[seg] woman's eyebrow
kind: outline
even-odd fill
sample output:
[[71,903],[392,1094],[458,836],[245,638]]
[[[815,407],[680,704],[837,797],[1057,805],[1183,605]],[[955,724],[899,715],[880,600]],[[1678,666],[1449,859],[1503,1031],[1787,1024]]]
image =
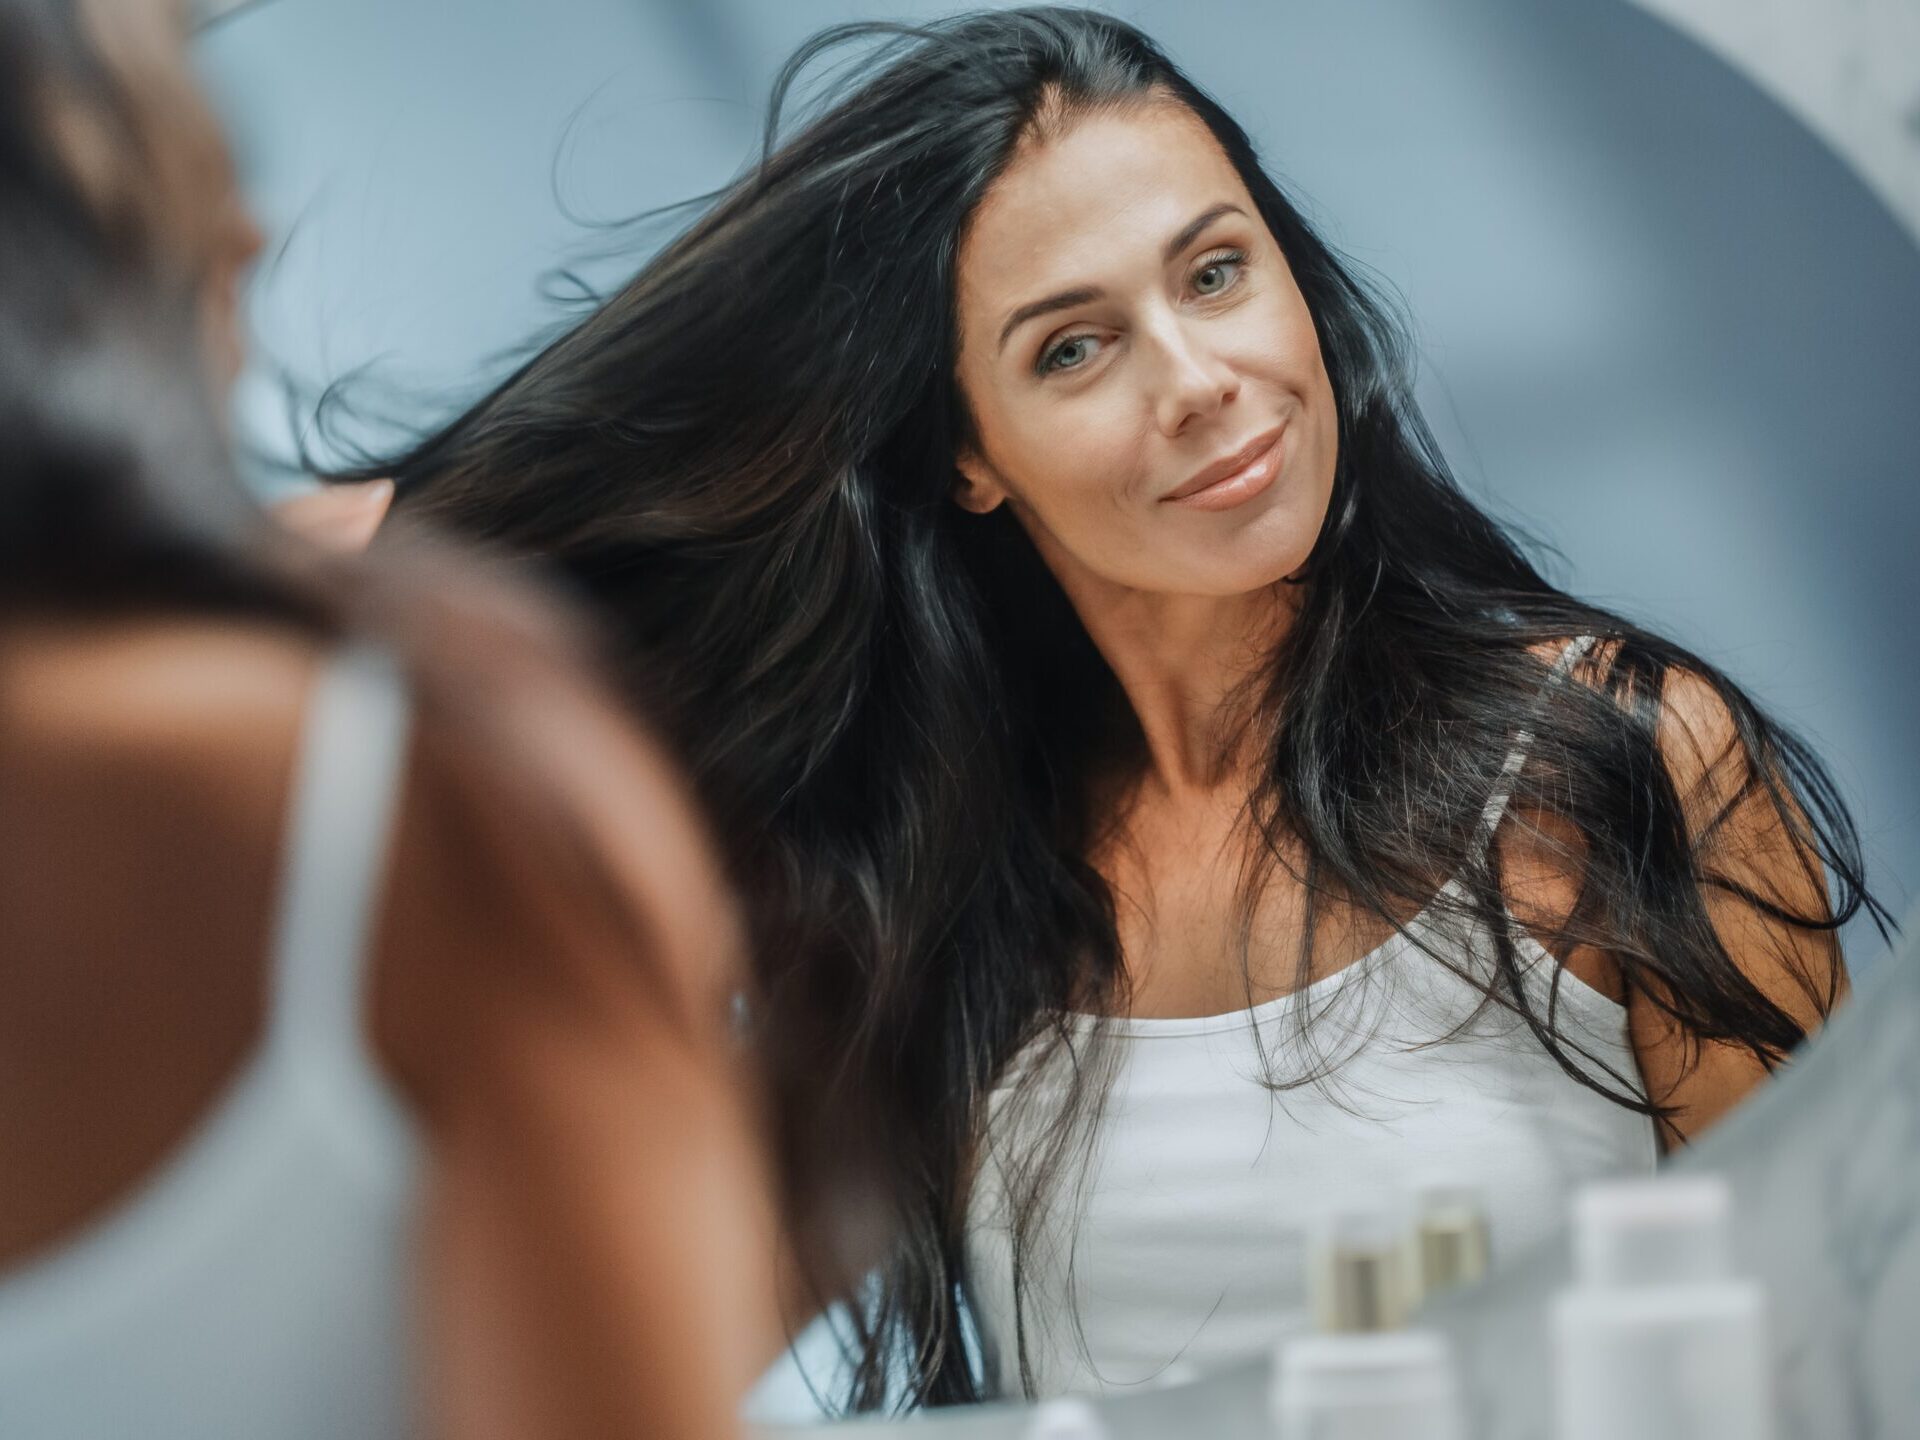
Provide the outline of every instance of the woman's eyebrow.
[[[1076,287],[1018,307],[1007,318],[1000,333],[996,352],[1002,351],[1012,333],[1029,320],[1063,309],[1069,308],[1104,298],[1105,292],[1097,287]],[[1214,205],[1202,212],[1169,239],[1163,248],[1163,263],[1171,263],[1203,231],[1216,220],[1229,213],[1245,215],[1245,211],[1235,203],[1223,202]]]

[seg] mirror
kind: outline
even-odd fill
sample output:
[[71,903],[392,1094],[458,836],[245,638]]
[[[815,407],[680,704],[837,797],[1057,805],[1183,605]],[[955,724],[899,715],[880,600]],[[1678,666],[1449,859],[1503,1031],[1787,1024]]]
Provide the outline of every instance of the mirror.
[[[1683,34],[1628,4],[1545,9],[1513,0],[1435,6],[1380,0],[1287,11],[1155,0],[1127,11],[1247,127],[1266,162],[1334,246],[1402,292],[1420,326],[1422,407],[1468,492],[1560,550],[1555,580],[1656,627],[1710,658],[1821,749],[1868,839],[1869,879],[1898,909],[1920,869],[1920,779],[1907,720],[1920,702],[1920,661],[1906,631],[1920,598],[1909,542],[1920,530],[1920,493],[1888,459],[1920,451],[1920,253],[1913,237],[1832,152],[1747,80]],[[839,3],[567,4],[469,6],[455,27],[440,9],[363,0],[280,0],[243,9],[205,31],[199,58],[235,138],[251,197],[281,245],[251,297],[257,361],[240,389],[243,437],[265,457],[292,454],[281,371],[313,388],[372,364],[413,425],[444,414],[506,372],[529,339],[564,321],[563,269],[604,282],[634,268],[664,232],[613,229],[610,222],[718,188],[749,159],[771,75],[806,34],[857,12]],[[770,1377],[753,1403],[769,1421],[808,1412],[808,1386],[791,1366]],[[1861,984],[1893,965],[1887,945],[1863,918],[1842,937]],[[830,1389],[832,1364],[817,1333],[800,1344],[801,1364]],[[889,12],[922,19],[947,10],[915,2]],[[1192,1335],[1168,1335],[1169,1362]],[[264,490],[287,481],[263,463]]]

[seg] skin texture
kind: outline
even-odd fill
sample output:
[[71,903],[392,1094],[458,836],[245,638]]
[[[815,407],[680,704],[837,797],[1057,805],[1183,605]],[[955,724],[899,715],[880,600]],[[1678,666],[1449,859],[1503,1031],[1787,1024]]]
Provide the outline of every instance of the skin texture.
[[[1306,560],[1329,502],[1338,441],[1334,402],[1309,315],[1281,254],[1224,154],[1196,119],[1175,105],[1155,103],[1044,122],[983,202],[963,242],[959,264],[960,378],[980,439],[957,459],[956,503],[977,514],[1009,504],[1125,689],[1147,739],[1147,772],[1099,798],[1112,823],[1095,863],[1113,887],[1136,1016],[1221,1014],[1249,1003],[1233,917],[1246,841],[1239,820],[1255,762],[1237,749],[1235,695],[1295,613],[1284,578]],[[1635,1053],[1652,1098],[1680,1107],[1662,1142],[1676,1144],[1717,1119],[1765,1075],[1758,1061],[1727,1046],[1698,1044],[1641,992],[1628,996],[1615,960],[1591,948],[1559,955],[1568,972],[1628,1006]],[[1250,960],[1254,1003],[1343,968],[1392,933],[1379,919],[1331,904],[1318,922],[1315,973],[1301,977],[1294,962],[1306,916],[1300,886],[1282,872],[1257,899]],[[1845,985],[1837,948],[1715,895],[1708,904],[1725,945],[1755,983],[1812,1028],[1819,1012],[1805,991]],[[1729,720],[1703,683],[1672,683],[1658,740],[1690,815],[1703,824],[1741,774]],[[1579,887],[1579,841],[1551,820],[1514,811],[1501,826],[1502,878],[1513,915],[1544,937],[1570,912]],[[1733,814],[1720,841],[1742,879],[1803,909],[1824,894],[1819,866],[1757,798]],[[1182,509],[1161,499],[1185,478],[1279,419],[1289,423],[1279,479],[1247,504],[1213,514]],[[1021,325],[1000,342],[1006,318],[1035,300],[1075,289],[1102,291]],[[1221,216],[1170,258],[1161,247],[1191,219],[1222,203],[1247,212]],[[1579,672],[1594,680],[1604,659]]]

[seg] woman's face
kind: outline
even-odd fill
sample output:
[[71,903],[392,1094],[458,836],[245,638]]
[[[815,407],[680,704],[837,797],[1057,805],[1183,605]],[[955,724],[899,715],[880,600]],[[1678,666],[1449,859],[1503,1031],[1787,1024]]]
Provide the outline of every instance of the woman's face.
[[957,257],[958,379],[975,421],[978,446],[958,457],[957,503],[980,513],[1007,502],[1070,594],[1091,585],[1182,595],[1239,595],[1270,585],[1302,566],[1319,532],[1332,490],[1338,431],[1334,397],[1308,310],[1281,252],[1223,150],[1192,112],[1169,102],[1076,119],[1063,135],[1025,146],[975,211]]

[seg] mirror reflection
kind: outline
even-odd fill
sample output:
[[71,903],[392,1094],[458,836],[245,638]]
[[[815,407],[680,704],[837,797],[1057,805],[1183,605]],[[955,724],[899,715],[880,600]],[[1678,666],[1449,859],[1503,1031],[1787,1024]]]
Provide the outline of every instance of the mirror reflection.
[[[1039,6],[805,27],[783,11],[757,139],[708,131],[733,168],[601,222],[546,274],[547,308],[512,301],[440,332],[465,374],[330,358],[329,326],[378,335],[382,286],[328,278],[314,227],[350,208],[275,168],[273,142],[304,146],[268,87],[389,64],[378,26],[450,42],[443,15],[0,0],[8,505],[0,514],[0,818],[8,931],[0,1246],[0,1427],[17,1434],[731,1434],[759,1418],[899,1412],[997,1434],[1158,1434],[1229,1395],[1249,1434],[1479,1434],[1478,1341],[1448,1324],[1573,1242],[1549,1329],[1554,1433],[1585,1440],[1768,1425],[1779,1407],[1744,1171],[1688,1159],[1778,1091],[1893,944],[1914,835],[1894,835],[1790,697],[1828,559],[1718,589],[1767,596],[1768,686],[1701,616],[1592,584],[1517,513],[1424,367],[1423,303],[1366,260],[1351,220],[1289,176],[1316,135],[1271,131],[1249,71],[1189,63],[1184,22]],[[1616,580],[1672,544],[1725,553],[1760,521],[1755,497],[1669,498],[1632,473],[1605,498]],[[1512,412],[1495,457],[1541,456],[1602,426],[1581,360],[1542,362],[1495,379],[1469,347],[1456,374]],[[717,71],[752,48],[710,13],[581,9],[609,37],[671,27]],[[415,268],[407,322],[462,299],[492,250],[476,198],[438,296]],[[1524,337],[1528,278],[1517,271],[1476,311],[1427,276],[1445,323]],[[569,71],[566,123],[522,133],[535,158],[608,131],[586,102],[607,67]],[[560,26],[503,4],[474,34],[548,66]],[[1920,315],[1920,264],[1870,230],[1900,304]],[[1893,454],[1893,406],[1825,455]],[[1593,460],[1571,459],[1534,482],[1592,505]],[[1443,230],[1468,208],[1432,186],[1399,202]],[[602,153],[663,147],[642,105]],[[359,99],[335,136],[404,123]],[[448,172],[485,167],[482,131]]]

